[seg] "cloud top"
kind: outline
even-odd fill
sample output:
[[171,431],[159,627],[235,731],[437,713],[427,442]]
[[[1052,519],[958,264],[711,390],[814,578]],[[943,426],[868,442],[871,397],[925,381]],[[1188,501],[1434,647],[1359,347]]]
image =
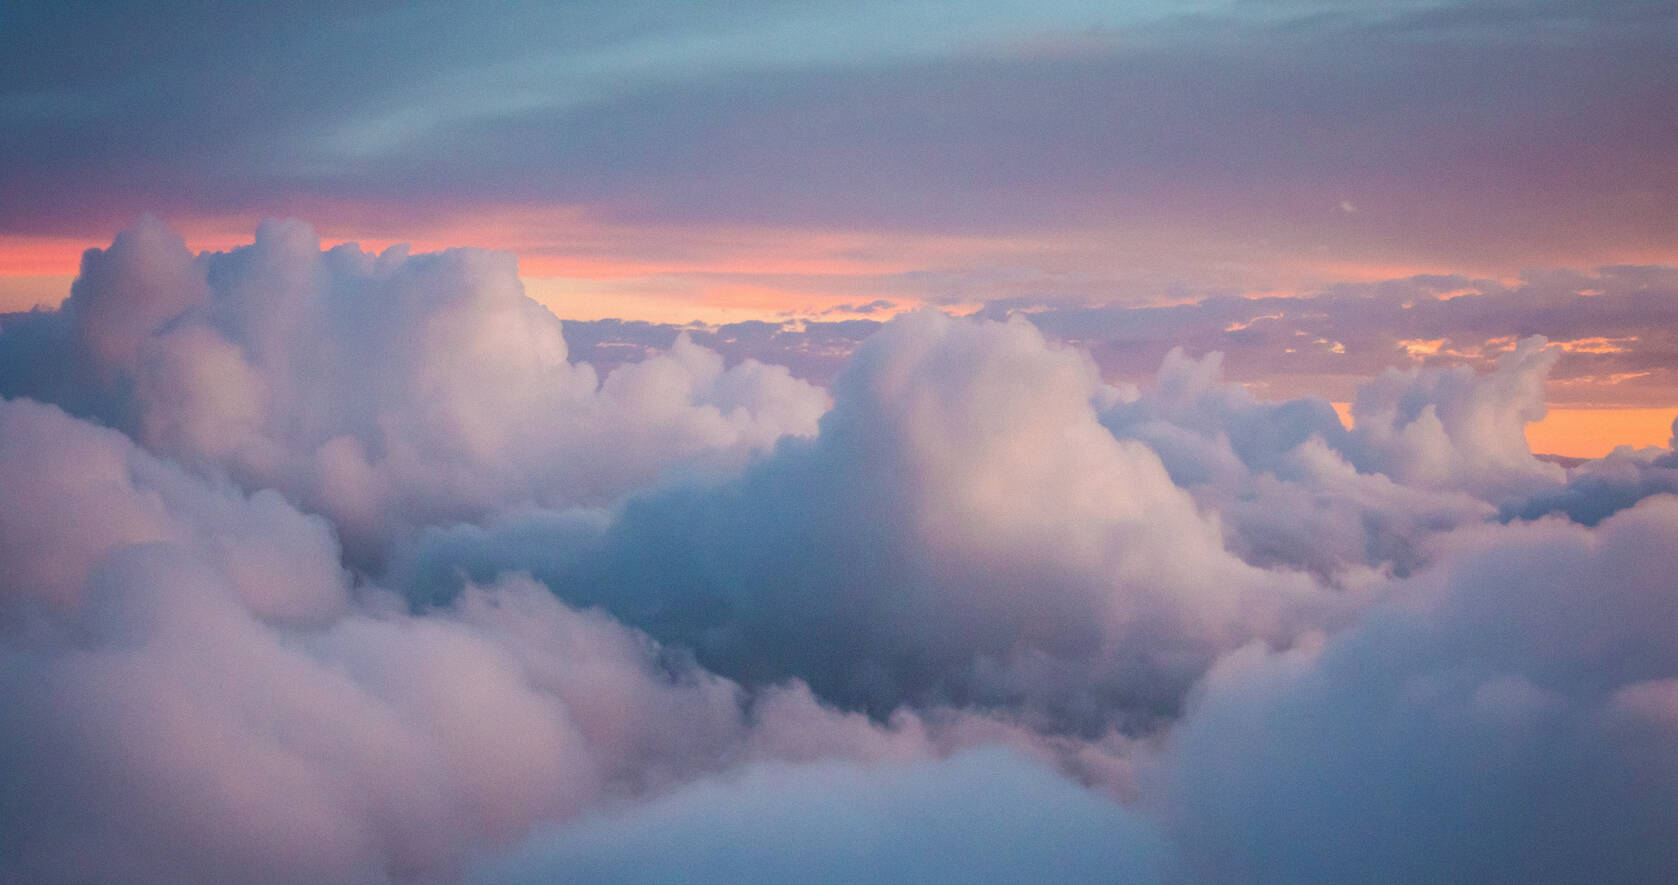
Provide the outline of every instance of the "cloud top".
[[1678,454],[1632,449],[1571,469],[1534,459],[1522,435],[1569,343],[1523,338],[1481,367],[1420,364],[1364,378],[1347,427],[1323,398],[1268,399],[1225,379],[1225,355],[1169,348],[1144,383],[1114,383],[1090,352],[1050,332],[1057,320],[909,313],[877,326],[827,389],[682,337],[605,372],[573,359],[565,325],[522,293],[511,256],[467,249],[424,255],[321,246],[301,223],[265,223],[248,247],[195,256],[164,226],[147,220],[89,256],[64,308],[5,318],[0,344],[0,760],[0,879],[35,882],[857,881],[1664,881],[1678,875],[1678,856],[1658,837],[1678,823],[1678,645],[1673,639]]

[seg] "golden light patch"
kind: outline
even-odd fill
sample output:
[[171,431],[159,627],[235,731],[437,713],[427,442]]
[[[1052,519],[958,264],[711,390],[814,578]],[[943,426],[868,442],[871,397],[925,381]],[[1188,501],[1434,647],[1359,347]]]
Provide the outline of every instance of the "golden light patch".
[[0,276],[0,313],[30,310],[36,308],[50,309],[58,307],[69,294],[74,274],[42,274],[29,275]]
[[[635,278],[602,281],[567,277],[522,277],[526,293],[561,318],[582,321],[616,319],[654,323],[700,323],[712,326],[747,321],[781,322],[793,319],[837,320],[863,318],[883,320],[920,306],[918,301],[903,298],[879,299],[868,293],[814,293],[764,286],[719,286],[683,277]],[[870,311],[847,310],[878,300],[888,300],[892,306]]]
[[[1641,448],[1649,446],[1666,447],[1671,441],[1673,420],[1678,417],[1678,408],[1550,408],[1543,420],[1527,425],[1525,434],[1532,452],[1586,458],[1602,457],[1620,445]],[[1352,426],[1351,403],[1335,401],[1332,405],[1346,427]]]
[[1671,440],[1673,419],[1678,416],[1678,408],[1595,409],[1561,409],[1551,408],[1543,421],[1528,425],[1526,435],[1532,451],[1578,457],[1599,457],[1622,445],[1640,448],[1649,446],[1666,447]]
[[1258,322],[1269,320],[1283,319],[1285,315],[1277,313],[1254,317],[1249,320],[1244,322],[1240,321],[1233,322],[1225,327],[1225,332],[1233,332],[1246,329]]
[[1565,352],[1589,354],[1612,354],[1625,352],[1630,349],[1625,345],[1633,344],[1640,340],[1637,336],[1615,338],[1601,337],[1593,337],[1553,342]]
[[1397,343],[1411,358],[1417,358],[1436,355],[1441,352],[1447,340],[1442,338],[1440,339],[1409,339],[1401,340]]

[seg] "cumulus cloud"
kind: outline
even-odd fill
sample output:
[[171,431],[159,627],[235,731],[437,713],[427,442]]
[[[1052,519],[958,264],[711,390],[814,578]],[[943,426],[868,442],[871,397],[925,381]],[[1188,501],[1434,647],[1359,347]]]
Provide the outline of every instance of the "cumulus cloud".
[[953,712],[941,725],[908,712],[884,725],[825,707],[795,683],[750,693],[597,612],[573,609],[528,580],[470,589],[441,610],[414,617],[393,597],[371,586],[351,592],[325,521],[300,514],[270,491],[248,497],[160,462],[120,435],[32,402],[0,403],[0,489],[10,504],[0,525],[4,588],[0,608],[0,700],[10,712],[0,731],[0,764],[11,786],[0,800],[0,873],[25,881],[429,881],[453,878],[467,854],[513,840],[536,821],[562,818],[605,798],[637,795],[732,763],[757,759],[908,759],[932,756],[980,740],[1030,740],[1004,723],[978,729]]
[[1678,652],[1670,627],[1678,609],[1670,577],[1678,531],[1678,499],[1662,496],[1606,520],[1595,530],[1558,520],[1474,530],[1436,568],[1406,584],[1400,597],[1324,645],[1274,653],[1255,647],[1230,656],[1212,673],[1175,734],[1166,794],[1206,882],[1439,881],[1664,881],[1678,874],[1678,855],[1660,835],[1678,826],[1674,718]]
[[1197,360],[1174,348],[1160,366],[1155,383],[1128,401],[1117,402],[1102,411],[1101,421],[1115,436],[1142,441],[1159,454],[1175,482],[1190,491],[1201,506],[1221,515],[1227,546],[1249,562],[1263,567],[1292,566],[1344,584],[1386,567],[1403,571],[1415,564],[1414,547],[1426,526],[1447,527],[1484,518],[1488,506],[1462,496],[1443,496],[1409,488],[1378,472],[1359,472],[1347,457],[1356,447],[1354,434],[1346,430],[1329,402],[1313,397],[1278,403],[1260,401],[1241,385],[1225,384],[1221,377],[1222,353],[1213,352]]
[[[1049,343],[1031,324],[959,321],[928,311],[894,321],[860,350],[834,388],[835,403],[814,440],[789,442],[730,482],[679,486],[634,498],[596,544],[572,555],[546,554],[544,579],[565,598],[602,606],[664,640],[694,647],[704,663],[748,683],[798,676],[829,698],[884,714],[905,701],[1016,704],[1076,727],[1098,728],[1124,718],[1164,715],[1211,657],[1259,635],[1285,644],[1301,624],[1315,624],[1333,604],[1303,573],[1257,569],[1227,552],[1219,523],[1173,482],[1157,454],[1137,441],[1118,439],[1098,422],[1097,404],[1120,394],[1102,384],[1087,356]],[[504,553],[467,551],[459,534],[434,539],[464,555],[464,571],[517,562]],[[437,570],[437,553],[420,550],[405,556]],[[516,531],[480,535],[480,540],[516,544]]]
[[1586,462],[1569,471],[1568,481],[1563,487],[1543,489],[1527,497],[1505,503],[1503,510],[1506,517],[1532,519],[1554,513],[1563,514],[1575,522],[1591,525],[1650,496],[1658,494],[1678,494],[1678,445],[1669,445],[1668,449],[1619,447],[1605,457]]
[[85,603],[85,588],[107,551],[126,546],[167,542],[214,563],[238,598],[256,614],[279,621],[312,622],[341,614],[348,602],[349,582],[338,562],[337,544],[328,521],[296,512],[278,493],[264,489],[248,496],[227,485],[213,485],[143,451],[118,432],[76,420],[54,407],[27,401],[0,401],[0,485],[7,505],[0,508],[0,598],[7,613],[30,609],[72,611]]
[[1674,566],[1678,454],[1632,449],[1568,470],[1534,459],[1521,435],[1567,347],[1527,338],[1484,366],[1419,365],[1365,379],[1348,428],[1325,399],[1266,400],[1223,377],[1224,356],[1171,349],[1146,384],[1109,384],[1091,356],[1026,320],[898,316],[858,347],[828,391],[676,335],[604,374],[572,358],[559,321],[523,296],[507,255],[327,250],[300,224],[265,224],[250,247],[195,257],[163,227],[146,221],[88,257],[69,303],[0,328],[0,720],[0,879],[34,882],[350,882],[763,880],[1093,881],[1666,881],[1678,872],[1663,835],[1678,825]]
[[[512,256],[473,249],[410,257],[402,247],[374,256],[349,245],[323,252],[312,230],[295,222],[265,222],[250,247],[194,257],[159,221],[143,220],[105,250],[89,250],[71,297],[58,315],[26,317],[21,331],[5,329],[0,348],[9,357],[3,393],[49,399],[122,428],[155,452],[225,473],[248,488],[275,488],[332,519],[354,552],[376,551],[403,528],[481,517],[513,505],[602,504],[671,468],[721,469],[770,446],[781,434],[810,434],[827,396],[778,367],[747,361],[726,369],[720,357],[679,337],[665,352],[600,377],[590,365],[569,362],[560,320],[523,295]],[[39,346],[56,331],[58,347]]]
[[1465,365],[1449,369],[1390,369],[1360,389],[1352,408],[1354,427],[1365,464],[1402,482],[1424,488],[1457,488],[1493,500],[1511,497],[1560,483],[1565,474],[1559,466],[1533,458],[1524,435],[1525,424],[1541,419],[1545,413],[1543,381],[1559,354],[1536,335],[1498,358],[1494,371],[1481,376]]
[[564,819],[599,802],[658,794],[693,776],[759,761],[932,759],[974,744],[1005,743],[1115,791],[1128,785],[1127,742],[1046,741],[1016,725],[951,709],[904,710],[882,723],[824,705],[797,681],[748,689],[698,668],[681,648],[661,646],[598,611],[576,610],[528,579],[468,588],[444,607],[412,615],[396,596],[371,585],[351,586],[327,520],[299,513],[271,490],[251,494],[189,473],[148,453],[124,436],[30,401],[0,401],[0,492],[10,504],[0,522],[0,700],[11,713],[0,727],[0,765],[12,787],[0,801],[0,875],[24,881],[450,881],[470,856],[511,842],[537,822]]

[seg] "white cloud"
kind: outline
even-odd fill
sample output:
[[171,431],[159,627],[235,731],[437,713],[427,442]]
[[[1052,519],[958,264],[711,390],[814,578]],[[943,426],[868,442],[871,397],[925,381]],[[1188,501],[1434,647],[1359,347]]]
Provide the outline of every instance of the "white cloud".
[[787,433],[810,434],[827,396],[781,369],[748,361],[725,371],[721,358],[682,340],[669,352],[599,379],[590,365],[570,363],[559,319],[523,295],[512,256],[469,249],[412,257],[399,248],[374,256],[347,245],[322,253],[313,231],[295,222],[265,222],[252,245],[228,253],[195,257],[162,224],[148,219],[89,257],[63,314],[69,321],[62,353],[73,354],[76,395],[61,397],[126,429],[152,451],[229,474],[247,488],[276,488],[331,518],[357,555],[374,554],[403,530],[440,521],[479,519],[514,504],[602,504],[674,467],[728,469]]
[[1557,351],[1529,339],[1487,371],[1423,366],[1365,383],[1349,430],[1322,399],[1268,402],[1221,380],[1221,356],[1170,352],[1146,389],[1109,387],[1088,355],[1024,322],[906,314],[861,346],[829,393],[758,362],[734,365],[688,339],[606,376],[570,359],[558,320],[521,295],[510,257],[468,250],[427,256],[321,249],[301,224],[266,224],[251,247],[199,258],[150,221],[90,257],[69,305],[0,331],[0,389],[33,394],[0,407],[0,878],[23,881],[396,882],[700,879],[1093,881],[1671,880],[1678,866],[1660,835],[1678,825],[1678,670],[1674,454],[1628,451],[1570,472],[1534,460],[1523,441]]

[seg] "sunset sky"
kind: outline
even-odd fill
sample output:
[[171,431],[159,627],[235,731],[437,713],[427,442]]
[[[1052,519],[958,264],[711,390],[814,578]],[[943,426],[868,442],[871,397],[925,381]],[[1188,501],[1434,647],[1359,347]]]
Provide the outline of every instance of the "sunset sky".
[[1678,883],[1678,5],[1668,0],[917,0],[88,2],[0,1],[0,882],[48,885],[496,885],[585,883],[1288,885]]
[[[212,3],[89,5],[9,4],[0,17],[0,310],[55,304],[66,296],[80,253],[150,212],[182,232],[193,250],[232,248],[265,217],[301,217],[333,244],[488,247],[516,253],[529,294],[570,320],[622,319],[673,324],[885,316],[916,305],[1035,312],[1181,305],[1224,296],[1310,298],[1341,286],[1451,277],[1432,297],[1582,274],[1575,290],[1594,295],[1598,274],[1636,271],[1641,289],[1672,293],[1677,259],[1678,75],[1672,6],[1663,2],[1401,2],[911,3],[286,4],[259,11]],[[1610,338],[1624,354],[1563,361],[1551,399],[1563,407],[1678,409],[1673,347],[1661,326],[1632,335],[1611,319],[1558,323],[1535,294],[1500,307],[1499,322],[1429,331],[1447,360],[1500,337],[1542,333],[1555,340]],[[1399,329],[1299,375],[1273,352],[1228,361],[1236,378],[1347,398],[1333,378],[1419,359]],[[1617,442],[1664,443],[1663,432],[1627,417],[1564,447],[1595,455]]]

